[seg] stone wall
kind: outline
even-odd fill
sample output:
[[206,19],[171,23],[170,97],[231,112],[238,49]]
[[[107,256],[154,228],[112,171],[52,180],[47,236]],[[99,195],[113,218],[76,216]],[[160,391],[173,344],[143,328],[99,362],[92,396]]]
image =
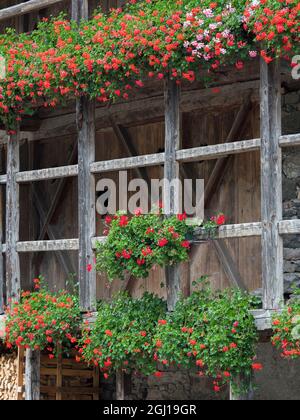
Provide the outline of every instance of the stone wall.
[[[300,219],[300,147],[295,148],[289,148],[284,150],[283,159],[283,209],[284,219]],[[285,238],[284,245],[284,255],[285,259],[284,268],[285,291],[289,292],[292,285],[296,284],[300,286],[300,235],[291,235]],[[291,134],[300,133],[300,91],[287,93],[283,99],[283,134]]]

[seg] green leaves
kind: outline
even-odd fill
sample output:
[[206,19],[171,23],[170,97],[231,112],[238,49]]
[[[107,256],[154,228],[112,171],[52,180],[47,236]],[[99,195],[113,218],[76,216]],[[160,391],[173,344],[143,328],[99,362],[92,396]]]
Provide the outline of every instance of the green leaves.
[[272,337],[272,341],[273,345],[281,351],[283,357],[289,359],[289,358],[294,359],[300,357],[300,310],[299,287],[293,291],[294,295],[284,308],[281,313],[277,314],[273,317],[273,328],[274,336]]
[[101,302],[98,307],[98,315],[95,323],[89,331],[89,328],[83,330],[83,337],[81,341],[81,355],[85,361],[98,365],[103,372],[109,373],[118,369],[124,369],[128,371],[137,371],[146,375],[154,373],[156,369],[156,363],[154,359],[154,353],[155,349],[153,339],[158,320],[164,317],[166,313],[166,304],[162,300],[155,296],[147,293],[140,299],[134,299],[130,297],[125,293],[120,293],[115,297],[111,303],[105,302]]
[[105,244],[97,244],[97,263],[96,267],[99,272],[105,272],[111,281],[117,278],[123,279],[126,271],[136,278],[147,278],[150,270],[156,265],[163,267],[169,265],[177,264],[177,263],[188,260],[189,242],[185,240],[186,236],[191,229],[186,223],[184,218],[179,221],[180,217],[174,216],[166,218],[161,214],[136,215],[130,218],[120,213],[108,222],[109,233]]

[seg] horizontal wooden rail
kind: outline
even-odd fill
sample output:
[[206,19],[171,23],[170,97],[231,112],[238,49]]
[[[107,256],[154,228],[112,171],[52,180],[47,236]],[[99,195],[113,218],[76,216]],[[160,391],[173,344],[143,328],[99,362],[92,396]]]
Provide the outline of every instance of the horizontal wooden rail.
[[[18,242],[17,249],[18,253],[37,252],[71,251],[75,251],[79,249],[79,244],[78,239],[59,239],[61,240],[28,241]],[[261,222],[249,223],[226,225],[219,228],[214,238],[212,239],[228,239],[252,237],[257,237],[261,236]],[[281,235],[300,234],[300,220],[287,220],[279,223],[279,231]],[[196,246],[197,242],[202,242],[207,239],[206,231],[200,228],[196,228],[194,234],[195,234],[195,238],[193,242]],[[94,250],[97,242],[105,242],[106,237],[96,237],[92,239],[92,244]],[[2,244],[2,253],[6,253],[6,244]]]
[[231,143],[226,143],[209,146],[180,150],[176,153],[176,157],[179,162],[192,162],[202,160],[207,160],[216,159],[230,155],[255,151],[260,149],[260,139],[255,139],[251,140],[240,141]]
[[54,4],[62,2],[64,0],[30,0],[30,1],[16,5],[3,9],[0,10],[0,21],[1,21],[23,15],[40,9],[45,8]]
[[91,164],[91,173],[100,173],[105,172],[127,170],[137,168],[156,166],[164,164],[164,160],[165,156],[164,153],[160,153],[156,154],[146,155],[107,161],[98,162]]
[[[251,152],[260,150],[261,139],[254,139],[250,140],[246,140],[229,143],[218,144],[214,145],[180,150],[176,152],[176,157],[179,162],[192,162],[204,160],[212,160],[235,154]],[[157,166],[163,164],[165,157],[164,153],[159,153],[105,161],[90,164],[91,173],[99,173],[126,170],[137,168]],[[19,172],[16,179],[18,183],[25,183],[78,176],[78,165],[66,166]],[[300,134],[281,136],[280,143],[282,147],[290,147],[300,145]],[[6,175],[0,175],[0,184],[5,184],[7,179]]]
[[70,177],[74,177],[78,175],[78,165],[69,165],[71,166],[66,166],[36,170],[23,172],[18,172],[16,179],[18,183],[25,183],[30,182],[47,180]]
[[281,221],[279,224],[279,232],[281,235],[296,234],[300,234],[300,220],[298,219],[294,219],[296,220],[291,220]]

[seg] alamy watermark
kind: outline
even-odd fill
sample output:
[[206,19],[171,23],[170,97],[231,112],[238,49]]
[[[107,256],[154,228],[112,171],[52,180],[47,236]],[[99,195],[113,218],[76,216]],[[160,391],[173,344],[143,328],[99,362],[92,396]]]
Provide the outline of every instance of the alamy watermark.
[[299,80],[300,78],[300,55],[297,55],[293,57],[292,62],[293,67],[292,72],[292,78],[295,80]]
[[1,80],[5,79],[6,75],[6,61],[4,57],[0,55],[0,80]]
[[204,179],[198,179],[194,180],[190,179],[181,180],[177,178],[171,181],[164,179],[151,179],[150,186],[144,179],[133,179],[128,182],[128,175],[127,171],[120,171],[118,178],[118,182],[108,178],[99,180],[96,186],[97,196],[96,207],[97,213],[101,215],[114,214],[118,211],[123,211],[130,214],[134,214],[137,208],[140,208],[145,215],[157,209],[158,203],[162,203],[164,213],[169,214],[173,213],[177,214],[181,214],[185,212],[188,216],[195,217],[200,219],[204,219]]

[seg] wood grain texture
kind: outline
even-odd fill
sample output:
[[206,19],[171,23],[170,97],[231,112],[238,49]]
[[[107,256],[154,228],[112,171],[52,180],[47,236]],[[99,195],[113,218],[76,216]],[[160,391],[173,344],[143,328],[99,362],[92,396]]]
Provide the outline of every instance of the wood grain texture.
[[64,0],[30,0],[30,1],[22,3],[3,9],[0,10],[0,21],[12,18],[19,16],[45,8],[54,4],[62,2]]
[[25,369],[25,400],[39,400],[40,398],[40,351],[33,351],[27,348],[26,352]]
[[17,244],[19,240],[20,209],[19,206],[19,186],[16,181],[16,175],[19,171],[20,165],[20,157],[19,130],[17,134],[10,136],[8,140],[7,149],[7,176],[6,199],[6,276],[7,298],[18,302],[20,295],[21,280],[20,277],[20,265],[19,256],[17,250]]
[[262,271],[263,293],[263,301],[264,309],[277,309],[283,304],[283,292],[284,288],[283,275],[283,240],[279,233],[278,224],[283,219],[282,200],[282,151],[279,145],[279,141],[281,134],[281,85],[280,62],[276,61],[268,65],[261,59],[261,132],[261,200],[262,234]]
[[[176,160],[176,152],[180,146],[180,90],[175,80],[167,80],[165,87],[165,152],[164,175],[164,180],[171,182],[176,179],[179,179],[179,164]],[[167,289],[167,304],[170,311],[174,310],[175,306],[178,301],[181,287],[180,274],[180,268],[177,264],[176,266],[170,266],[165,268]],[[165,183],[163,200],[164,208],[167,217],[174,214],[178,213],[178,207],[180,200],[176,188],[170,188],[170,184]]]

